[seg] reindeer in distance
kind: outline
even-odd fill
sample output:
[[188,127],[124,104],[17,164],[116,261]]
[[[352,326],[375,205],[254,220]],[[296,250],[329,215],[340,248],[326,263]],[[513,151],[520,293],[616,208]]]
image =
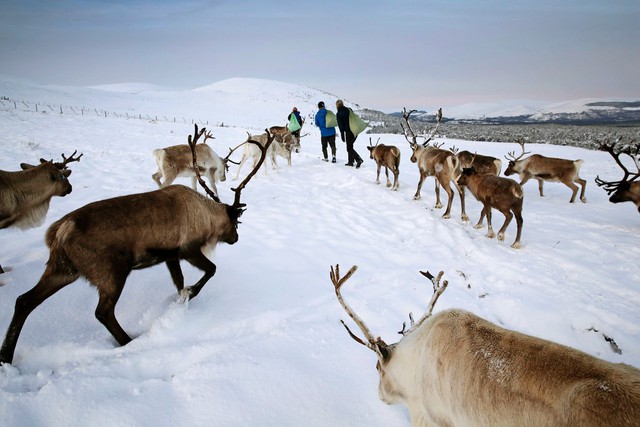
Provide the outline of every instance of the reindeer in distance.
[[[83,154],[75,157],[77,150],[68,158],[62,153],[63,162],[48,161],[41,158],[38,166],[25,163],[20,164],[22,171],[11,172],[7,171],[0,171],[0,229],[11,227],[26,229],[38,227],[43,224],[49,209],[51,198],[55,196],[64,197],[72,192],[72,186],[68,179],[72,171],[66,166],[73,162],[79,162]],[[0,265],[0,274],[5,272]]]
[[[462,221],[469,221],[465,211],[464,191],[458,186],[457,181],[461,173],[460,160],[450,151],[429,145],[440,125],[442,118],[442,109],[439,109],[436,116],[437,122],[435,127],[428,136],[418,135],[412,129],[409,121],[410,117],[416,110],[407,111],[405,107],[403,111],[404,123],[401,123],[404,135],[409,143],[412,150],[411,162],[417,164],[420,176],[414,200],[422,198],[420,192],[423,183],[427,176],[435,176],[436,208],[441,208],[440,195],[440,185],[444,189],[448,196],[447,206],[442,218],[449,219],[453,199],[452,181],[460,196],[462,214],[461,215]],[[424,142],[418,144],[418,138],[423,138]]]
[[568,160],[564,159],[547,157],[538,154],[534,154],[526,158],[522,159],[523,156],[531,152],[525,152],[523,139],[516,141],[520,146],[522,151],[520,155],[516,157],[514,152],[510,152],[505,157],[509,162],[504,173],[506,177],[517,173],[520,178],[520,185],[523,186],[529,179],[533,178],[537,180],[539,185],[539,193],[541,197],[544,196],[543,191],[543,185],[544,181],[555,182],[560,182],[564,184],[572,190],[572,195],[569,203],[574,203],[578,190],[576,183],[581,185],[580,199],[584,204],[587,201],[585,195],[586,181],[579,176],[580,169],[584,160]]
[[[399,167],[401,156],[400,150],[395,146],[390,146],[383,144],[379,144],[379,138],[374,147],[370,138],[368,149],[370,153],[370,158],[376,162],[377,167],[376,184],[380,183],[379,174],[380,176],[381,167],[384,167],[387,181],[386,186],[391,188],[392,191],[396,191],[399,187]],[[392,187],[389,177],[389,170],[391,170],[394,176],[394,182]]]
[[[209,130],[204,135],[203,142],[195,147],[197,158],[197,166],[194,165],[190,146],[186,144],[176,145],[152,151],[159,169],[152,176],[153,180],[157,183],[159,188],[163,188],[173,183],[176,178],[181,177],[192,177],[192,188],[197,191],[197,173],[206,176],[214,193],[218,195],[216,182],[222,182],[226,181],[226,174],[229,169],[228,163],[236,163],[229,158],[233,150],[224,158],[220,158],[210,146],[206,144],[207,139],[215,139]],[[195,166],[198,170],[196,174]],[[164,182],[160,181],[164,178]]]
[[[603,188],[610,196],[609,201],[615,204],[630,201],[634,203],[640,213],[640,181],[637,179],[640,178],[640,144],[635,145],[635,152],[631,151],[635,141],[633,139],[627,146],[616,153],[616,143],[609,145],[608,142],[601,144],[600,150],[608,152],[623,171],[624,175],[619,181],[604,181],[598,175],[595,180],[598,186]],[[620,159],[620,154],[625,154],[631,158],[637,170],[635,173],[631,173]]]
[[330,276],[339,303],[363,333],[366,339],[359,338],[341,321],[351,338],[375,352],[378,360],[376,366],[379,377],[378,397],[387,404],[404,404],[408,410],[412,427],[443,426],[566,427],[633,426],[640,420],[640,369],[621,363],[611,363],[563,345],[503,328],[464,310],[450,309],[431,316],[435,304],[448,285],[446,280],[441,285],[442,271],[435,277],[428,272],[420,272],[433,284],[433,293],[426,312],[417,322],[413,322],[408,330],[403,326],[400,342],[389,344],[374,336],[364,322],[344,300],[341,288],[358,267],[354,265],[344,277],[340,277],[339,264],[331,268]]
[[[274,138],[270,136],[257,165],[236,188],[233,204],[223,204],[199,175],[196,144],[205,131],[195,126],[195,133],[188,140],[198,181],[209,197],[182,185],[172,185],[154,191],[122,196],[90,203],[64,216],[50,226],[46,233],[46,243],[50,250],[50,256],[43,275],[34,287],[17,298],[14,313],[0,351],[0,363],[12,363],[19,335],[29,314],[48,298],[64,287],[83,277],[98,289],[99,299],[95,315],[121,346],[132,340],[115,318],[115,307],[131,270],[144,269],[162,263],[166,264],[173,282],[182,300],[194,298],[216,271],[216,265],[206,257],[205,252],[220,243],[235,244],[238,240],[238,224],[246,205],[240,202],[241,192],[265,159],[267,149]],[[203,276],[192,286],[185,287],[183,274],[180,265],[182,259],[203,272]]]

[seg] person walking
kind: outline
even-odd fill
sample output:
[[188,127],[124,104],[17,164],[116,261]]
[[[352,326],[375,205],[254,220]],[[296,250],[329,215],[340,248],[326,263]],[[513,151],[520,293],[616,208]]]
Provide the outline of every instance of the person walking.
[[[298,107],[293,107],[292,112],[288,115],[287,119],[289,122],[288,128],[293,136],[300,142],[300,132],[304,122],[297,108]],[[294,121],[291,119],[294,118]]]
[[344,166],[354,166],[355,161],[355,168],[359,168],[364,161],[354,148],[354,143],[357,137],[350,129],[349,120],[350,109],[344,106],[343,101],[339,99],[336,102],[337,111],[336,115],[342,141],[346,143],[346,148],[348,155],[348,161]]
[[327,116],[328,110],[326,110],[324,102],[320,101],[318,104],[318,111],[315,116],[315,125],[320,129],[321,135],[321,140],[323,157],[323,161],[328,161],[328,156],[327,147],[330,146],[332,154],[332,163],[336,163],[336,150],[335,141],[336,135],[335,126],[327,126]]

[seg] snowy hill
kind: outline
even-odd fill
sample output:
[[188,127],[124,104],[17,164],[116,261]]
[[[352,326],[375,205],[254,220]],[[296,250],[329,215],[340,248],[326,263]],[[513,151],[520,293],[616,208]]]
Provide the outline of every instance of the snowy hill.
[[[606,193],[594,184],[595,176],[617,180],[622,172],[607,153],[565,146],[530,144],[529,151],[554,157],[585,160],[580,174],[587,182],[587,203],[569,204],[569,189],[558,183],[545,183],[545,197],[540,197],[534,179],[525,185],[522,249],[511,249],[516,224],[509,226],[504,244],[485,237],[486,231],[473,228],[482,206],[468,195],[466,210],[472,222],[461,222],[460,200],[456,194],[450,220],[441,219],[442,209],[434,208],[433,178],[427,178],[420,200],[413,200],[419,174],[403,135],[367,135],[401,149],[400,187],[397,193],[375,183],[375,168],[366,152],[367,137],[357,139],[356,148],[366,160],[360,169],[346,167],[345,145],[338,141],[338,164],[321,162],[319,130],[306,123],[301,152],[294,155],[291,168],[278,158],[279,170],[261,170],[241,193],[247,209],[238,228],[239,240],[235,245],[220,245],[210,256],[218,271],[196,298],[181,306],[167,268],[161,265],[131,273],[116,308],[116,317],[134,341],[120,348],[94,315],[98,292],[81,279],[50,297],[29,316],[19,339],[13,364],[0,366],[0,410],[3,425],[27,427],[97,426],[341,426],[408,426],[407,410],[379,401],[375,354],[349,337],[338,319],[347,319],[329,279],[329,266],[339,263],[345,272],[353,264],[360,268],[344,287],[344,296],[375,334],[389,343],[399,340],[398,332],[411,312],[418,319],[431,298],[432,286],[418,272],[443,270],[450,285],[435,306],[435,312],[454,307],[468,310],[501,326],[570,346],[605,360],[640,367],[640,265],[640,216],[632,203],[610,204]],[[43,272],[49,255],[43,236],[49,225],[71,211],[98,200],[157,189],[151,177],[157,168],[151,150],[185,142],[194,129],[193,118],[213,132],[212,148],[220,154],[246,139],[246,133],[283,122],[294,105],[308,115],[320,97],[330,106],[333,94],[267,80],[233,79],[189,91],[162,90],[144,85],[92,88],[45,87],[0,79],[0,170],[17,171],[19,163],[68,155],[76,148],[83,159],[71,165],[73,193],[53,199],[44,226],[28,230],[0,229],[0,263],[7,271],[0,276],[0,334],[4,336],[18,296],[35,286]],[[501,158],[516,144],[437,139],[438,143]],[[226,182],[217,184],[222,201],[232,201],[237,167],[232,165]],[[194,284],[203,274],[183,261],[185,283]],[[502,224],[502,215],[494,212],[494,228]],[[189,185],[191,180],[180,178],[175,183]],[[487,360],[496,367],[501,360]]]

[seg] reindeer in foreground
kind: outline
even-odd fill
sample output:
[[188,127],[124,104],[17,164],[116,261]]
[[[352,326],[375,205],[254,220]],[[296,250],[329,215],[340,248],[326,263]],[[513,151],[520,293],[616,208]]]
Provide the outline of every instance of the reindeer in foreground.
[[636,426],[640,417],[640,370],[629,365],[610,363],[569,347],[500,327],[464,310],[451,309],[432,316],[434,305],[447,286],[447,281],[441,284],[442,272],[435,278],[427,272],[420,272],[432,281],[434,292],[425,314],[407,330],[403,328],[401,341],[388,345],[380,338],[374,338],[362,319],[355,314],[342,298],[341,287],[357,269],[355,265],[341,278],[338,265],[329,273],[338,301],[365,336],[365,341],[358,337],[342,322],[352,338],[375,352],[378,358],[379,398],[387,404],[403,404],[408,408],[412,427],[425,426],[565,427]]
[[[67,159],[62,153],[63,162],[56,162],[40,159],[40,165],[35,166],[25,163],[20,165],[23,170],[15,172],[0,171],[0,229],[15,227],[23,229],[35,228],[43,224],[50,205],[51,197],[56,196],[64,197],[72,192],[72,186],[68,180],[72,171],[66,167],[69,163],[79,161],[82,156],[74,157],[77,150]],[[0,265],[0,274],[5,272]]]
[[[153,180],[162,188],[171,185],[176,178],[181,177],[192,177],[192,188],[197,191],[197,177],[192,160],[191,148],[186,144],[182,144],[154,150],[153,153],[155,157],[158,168],[157,172],[152,175]],[[226,179],[226,173],[229,169],[228,162],[235,163],[229,159],[232,150],[228,156],[223,159],[218,156],[210,146],[206,144],[206,140],[213,137],[209,131],[205,133],[203,142],[195,147],[198,160],[197,166],[199,174],[206,176],[214,193],[218,195],[216,184],[217,181],[224,182]],[[164,178],[164,182],[160,181]]]
[[[375,146],[372,145],[372,141],[370,137],[370,142],[367,148],[370,153],[370,158],[376,162],[377,166],[376,184],[380,183],[379,177],[381,168],[384,165],[387,182],[386,186],[391,188],[392,191],[396,191],[399,187],[399,167],[401,156],[400,150],[394,146],[388,146],[383,144],[379,144],[379,138]],[[389,170],[391,170],[394,176],[394,182],[392,188],[389,176]]]
[[[453,182],[460,196],[462,213],[461,217],[463,221],[468,221],[468,217],[465,212],[464,191],[457,185],[457,180],[461,172],[460,163],[457,157],[450,151],[427,145],[434,136],[441,123],[442,115],[442,110],[439,109],[437,115],[437,124],[429,136],[416,135],[409,122],[410,115],[417,110],[412,110],[407,113],[406,107],[403,112],[403,118],[406,125],[402,124],[405,137],[409,143],[413,152],[410,159],[412,163],[416,163],[419,169],[420,174],[420,178],[414,198],[415,201],[421,198],[420,192],[423,182],[427,176],[435,176],[435,181],[436,203],[435,208],[441,208],[440,195],[440,191],[439,186],[442,186],[448,196],[447,208],[442,217],[446,219],[450,218],[450,212],[453,199],[453,191],[450,184]],[[420,146],[417,141],[418,137],[426,139]]]
[[574,203],[579,188],[573,183],[578,183],[581,187],[580,200],[585,203],[587,202],[585,195],[586,181],[580,178],[579,173],[583,160],[570,160],[546,157],[541,155],[535,154],[523,159],[524,155],[530,153],[524,151],[524,141],[517,141],[523,151],[517,158],[512,151],[505,158],[510,161],[504,173],[507,177],[515,173],[519,174],[520,180],[520,185],[523,186],[529,179],[533,178],[537,180],[539,184],[539,190],[540,196],[543,196],[543,181],[556,182],[561,182],[567,186],[572,190],[572,196],[569,203]]
[[457,152],[452,150],[460,162],[461,169],[469,168],[473,166],[478,173],[485,174],[500,175],[502,168],[502,164],[501,160],[494,157],[472,153],[468,151]]
[[[630,201],[634,203],[640,213],[640,181],[636,181],[640,176],[640,145],[636,146],[635,153],[632,153],[630,146],[634,143],[635,139],[624,149],[616,153],[614,150],[616,143],[610,145],[607,143],[601,145],[600,149],[609,153],[624,172],[623,178],[618,181],[604,181],[597,176],[595,180],[596,184],[604,189],[610,196],[609,200],[612,204]],[[622,153],[627,154],[633,161],[638,172],[631,174],[622,162],[619,157]]]
[[[173,282],[183,300],[194,298],[216,271],[216,265],[207,258],[204,252],[220,243],[235,244],[238,239],[238,221],[247,206],[240,202],[240,193],[265,159],[266,149],[262,147],[262,156],[257,166],[234,191],[235,197],[232,205],[223,204],[198,175],[198,181],[211,199],[183,185],[176,185],[149,192],[118,197],[88,204],[66,215],[51,225],[46,234],[46,243],[50,250],[50,256],[44,273],[35,287],[17,298],[13,317],[0,351],[0,363],[12,363],[16,344],[23,326],[30,313],[45,300],[59,290],[83,276],[97,288],[100,298],[94,315],[122,346],[132,340],[117,321],[114,311],[128,276],[132,270],[147,268],[165,262],[168,268]],[[205,273],[194,285],[185,288],[180,263],[183,259]],[[194,170],[198,171],[196,145],[198,139],[204,132],[195,125],[194,138],[189,134],[188,140],[193,156]],[[270,135],[266,148],[273,139]]]
[[492,227],[492,216],[491,209],[494,208],[498,210],[505,216],[505,220],[497,235],[498,241],[503,241],[505,232],[514,215],[515,215],[517,226],[517,232],[515,240],[511,247],[516,249],[521,247],[520,239],[523,225],[522,210],[524,193],[521,186],[514,180],[486,173],[484,174],[478,173],[474,167],[464,168],[461,175],[458,180],[458,184],[462,187],[468,187],[475,198],[483,204],[483,208],[481,212],[479,222],[475,225],[475,229],[482,228],[484,217],[487,216],[488,230],[487,237],[491,238],[496,237]]

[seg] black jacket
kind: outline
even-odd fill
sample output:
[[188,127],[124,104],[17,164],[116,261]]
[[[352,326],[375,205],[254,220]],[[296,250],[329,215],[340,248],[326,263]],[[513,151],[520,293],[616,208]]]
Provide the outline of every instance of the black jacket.
[[344,140],[346,135],[351,134],[350,136],[353,137],[353,135],[350,129],[349,122],[349,109],[344,106],[337,109],[336,117],[337,119],[339,129],[341,134],[342,140]]

